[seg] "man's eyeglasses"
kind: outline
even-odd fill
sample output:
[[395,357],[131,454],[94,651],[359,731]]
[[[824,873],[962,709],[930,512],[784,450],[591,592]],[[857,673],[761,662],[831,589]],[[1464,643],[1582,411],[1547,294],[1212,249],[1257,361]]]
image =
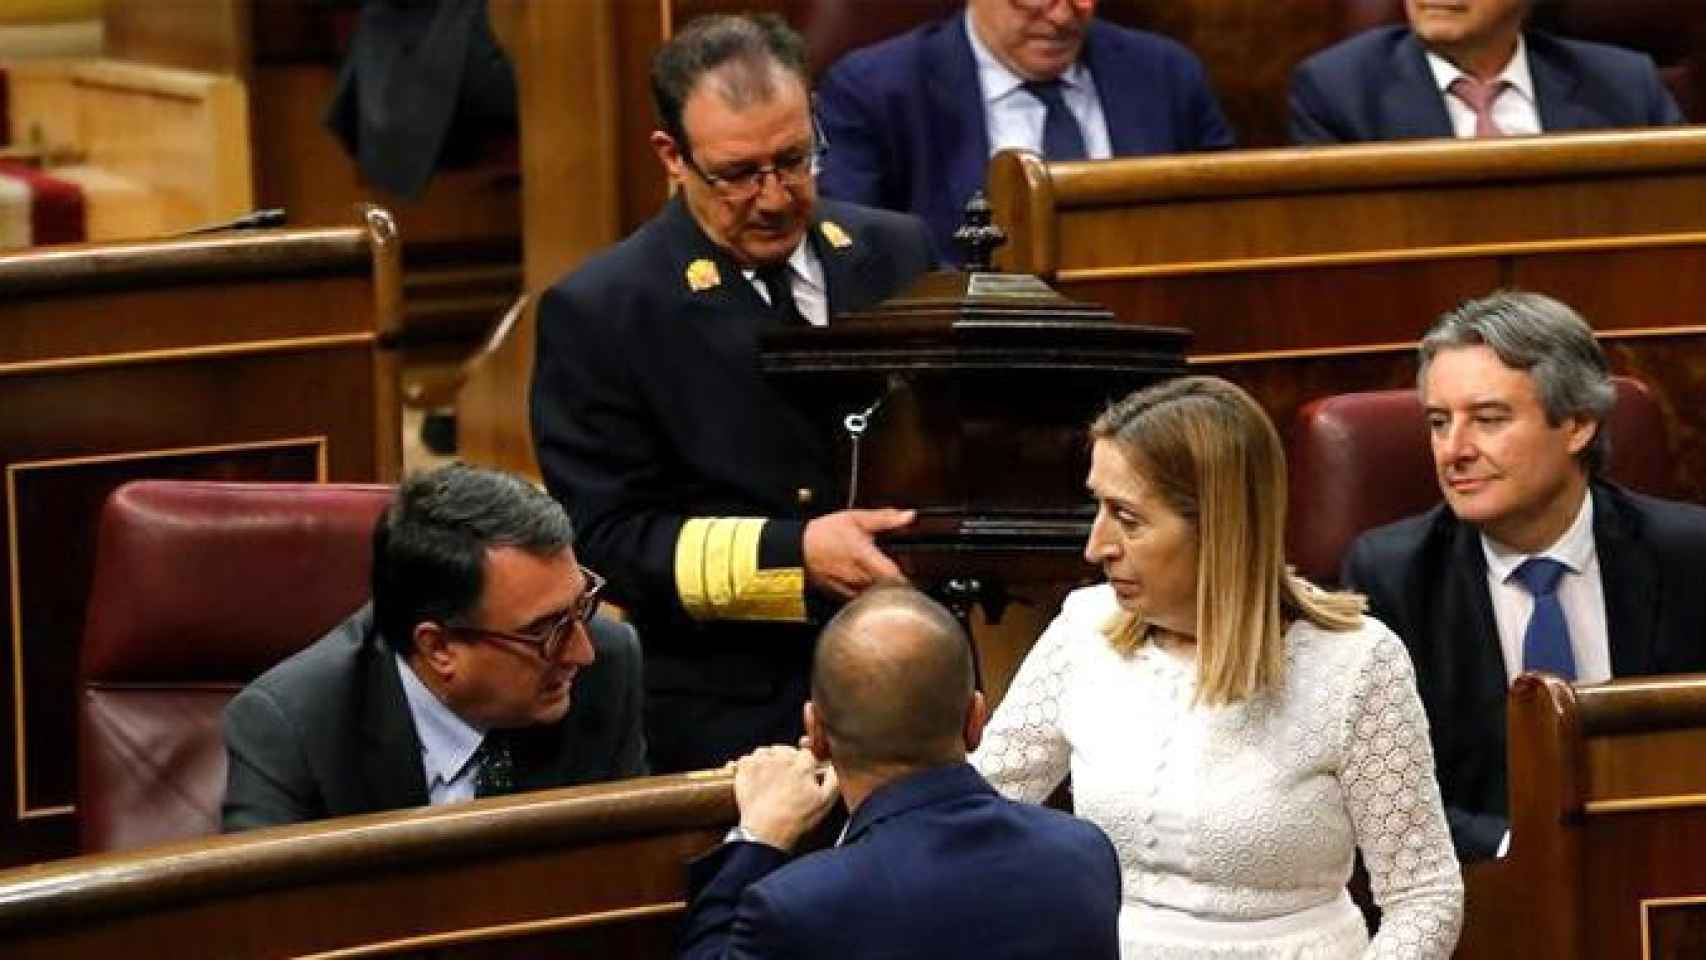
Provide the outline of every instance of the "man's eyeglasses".
[[[1030,16],[1037,16],[1049,10],[1055,6],[1057,0],[1009,0],[1010,5],[1020,13]],[[1087,17],[1094,8],[1094,0],[1066,0],[1068,7],[1077,15]]]
[[557,659],[567,638],[577,623],[585,624],[595,616],[602,602],[600,594],[606,583],[605,578],[582,565],[579,569],[585,581],[585,587],[575,602],[564,613],[535,632],[521,633],[461,625],[445,624],[445,630],[467,636],[511,641],[534,648],[544,660],[551,662]]
[[701,168],[693,157],[684,136],[679,138],[682,145],[682,157],[686,165],[717,192],[724,201],[737,204],[749,202],[762,192],[766,177],[773,175],[783,188],[793,193],[806,186],[817,173],[819,162],[828,146],[814,114],[812,118],[813,138],[807,146],[788,151],[773,157],[769,164],[739,164],[712,172]]

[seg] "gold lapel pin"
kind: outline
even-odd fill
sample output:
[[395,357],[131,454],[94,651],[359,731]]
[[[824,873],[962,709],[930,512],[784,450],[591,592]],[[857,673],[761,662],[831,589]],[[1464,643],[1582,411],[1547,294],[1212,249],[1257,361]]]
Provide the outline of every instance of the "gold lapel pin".
[[697,259],[689,264],[685,273],[685,279],[691,291],[699,292],[719,286],[721,282],[719,272],[715,263],[709,259]]
[[851,247],[853,243],[852,239],[840,225],[832,221],[826,220],[820,223],[820,231],[825,239],[833,248],[842,249]]

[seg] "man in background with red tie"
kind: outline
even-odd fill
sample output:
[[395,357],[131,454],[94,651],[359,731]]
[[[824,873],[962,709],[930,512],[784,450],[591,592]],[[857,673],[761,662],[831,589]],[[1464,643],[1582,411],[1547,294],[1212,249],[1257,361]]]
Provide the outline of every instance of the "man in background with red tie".
[[1380,27],[1357,35],[1309,58],[1293,71],[1290,95],[1290,132],[1295,143],[1329,143],[1439,137],[1484,138],[1558,131],[1669,125],[1686,122],[1647,55],[1606,45],[1561,38],[1525,28],[1532,0],[1404,0],[1409,25]]
[[1366,533],[1351,546],[1341,579],[1368,597],[1371,613],[1397,632],[1410,651],[1430,728],[1441,790],[1459,858],[1465,862],[1501,854],[1507,838],[1506,691],[1518,674],[1535,669],[1587,684],[1625,676],[1706,671],[1706,593],[1697,582],[1706,562],[1706,508],[1639,495],[1601,477],[1611,444],[1606,425],[1616,396],[1605,359],[1587,324],[1570,307],[1537,293],[1502,292],[1463,304],[1443,316],[1421,341],[1419,385],[1444,503],[1420,515]]

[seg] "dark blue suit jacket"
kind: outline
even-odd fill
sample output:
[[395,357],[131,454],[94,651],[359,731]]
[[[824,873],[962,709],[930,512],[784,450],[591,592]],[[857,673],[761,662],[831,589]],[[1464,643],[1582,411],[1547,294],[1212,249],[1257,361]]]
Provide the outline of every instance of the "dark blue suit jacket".
[[692,903],[684,932],[683,958],[928,958],[934,960],[1062,957],[1077,960],[1117,960],[1121,889],[1118,862],[1111,843],[1094,825],[1061,812],[1002,799],[971,766],[961,763],[920,772],[878,789],[853,814],[842,846],[813,853],[783,867],[784,853],[759,843],[729,843],[691,866]]
[[[956,15],[850,54],[833,66],[818,84],[817,105],[829,146],[818,183],[824,196],[921,215],[928,223],[939,257],[957,262],[959,255],[951,240],[970,194],[984,185],[990,149],[977,68],[962,15]],[[1181,45],[1160,36],[1091,20],[1081,56],[1095,80],[1115,156],[1206,150],[1232,146],[1234,139],[1197,59]]]
[[[1444,503],[1429,512],[1370,531],[1355,541],[1347,554],[1341,581],[1369,598],[1370,611],[1403,639],[1414,663],[1418,689],[1428,716],[1440,786],[1460,859],[1467,861],[1492,857],[1505,831],[1508,802],[1505,667],[1486,577],[1486,562],[1477,527],[1460,522]],[[1637,494],[1603,481],[1592,485],[1593,527],[1606,611],[1612,672],[1616,677],[1706,671],[1706,592],[1698,588],[1699,572],[1706,563],[1706,509]]]
[[[1445,103],[1426,61],[1424,48],[1407,26],[1389,26],[1367,31],[1314,55],[1294,69],[1290,90],[1290,130],[1295,143],[1357,142],[1453,136]],[[1650,56],[1616,47],[1561,38],[1531,30],[1524,35],[1542,129],[1547,132],[1682,124],[1687,122],[1658,76]]]

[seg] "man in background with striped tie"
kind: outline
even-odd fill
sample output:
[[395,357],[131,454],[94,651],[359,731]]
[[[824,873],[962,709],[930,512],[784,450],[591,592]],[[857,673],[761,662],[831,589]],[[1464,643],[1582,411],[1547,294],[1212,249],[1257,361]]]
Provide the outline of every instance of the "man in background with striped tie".
[[1230,147],[1235,139],[1196,56],[1172,39],[1096,19],[1096,0],[968,0],[965,11],[847,55],[825,74],[818,90],[818,106],[828,143],[820,185],[826,197],[916,213],[927,221],[939,257],[959,259],[951,239],[971,195],[984,186],[988,160],[999,150],[1017,147],[1060,161],[1209,150]]

